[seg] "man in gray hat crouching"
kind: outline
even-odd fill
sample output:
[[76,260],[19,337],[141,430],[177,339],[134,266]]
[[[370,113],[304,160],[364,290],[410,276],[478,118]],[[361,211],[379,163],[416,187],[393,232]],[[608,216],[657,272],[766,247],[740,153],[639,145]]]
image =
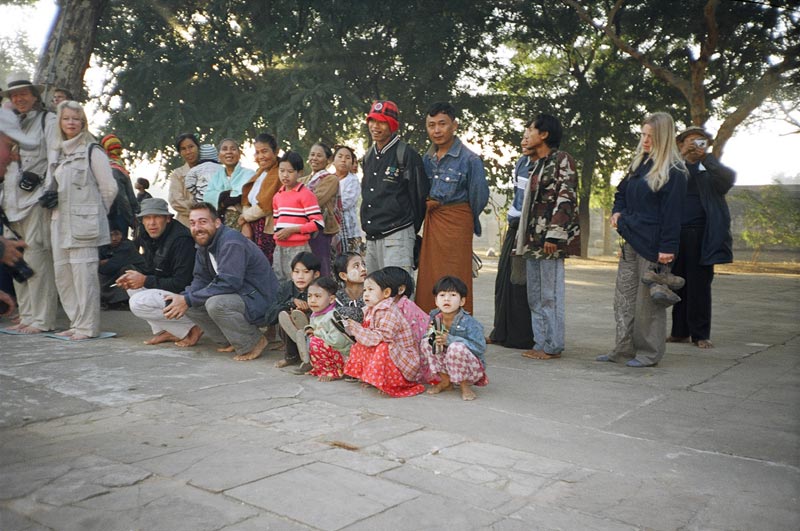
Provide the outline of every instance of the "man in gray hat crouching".
[[192,282],[195,257],[195,244],[189,229],[180,223],[174,221],[165,200],[158,198],[150,198],[142,201],[138,216],[141,226],[136,244],[144,250],[144,265],[142,271],[128,270],[116,280],[117,286],[129,290],[129,306],[132,313],[150,324],[154,336],[144,343],[151,345],[168,342],[178,342],[187,337],[192,329],[197,327],[186,315],[174,320],[165,317],[163,311],[167,303],[165,297],[180,293]]

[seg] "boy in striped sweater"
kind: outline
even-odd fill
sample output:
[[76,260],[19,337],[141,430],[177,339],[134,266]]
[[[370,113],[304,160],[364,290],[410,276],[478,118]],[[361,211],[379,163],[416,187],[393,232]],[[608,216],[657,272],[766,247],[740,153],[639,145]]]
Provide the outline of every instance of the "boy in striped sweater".
[[304,251],[311,252],[308,242],[314,234],[324,228],[323,217],[316,197],[300,180],[304,165],[301,155],[288,150],[279,160],[279,178],[282,185],[273,197],[274,237],[276,246],[273,258],[273,269],[279,281],[291,279],[291,260],[299,253]]

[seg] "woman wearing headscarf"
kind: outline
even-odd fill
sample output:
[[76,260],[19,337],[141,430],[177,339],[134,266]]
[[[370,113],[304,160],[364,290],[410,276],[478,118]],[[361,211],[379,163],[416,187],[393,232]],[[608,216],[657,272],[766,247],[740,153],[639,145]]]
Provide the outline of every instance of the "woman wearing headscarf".
[[614,313],[616,324],[616,342],[611,352],[597,357],[597,361],[627,361],[626,366],[640,368],[656,365],[664,355],[666,347],[666,307],[651,298],[650,288],[641,281],[645,274],[659,268],[669,270],[678,251],[683,204],[687,188],[687,169],[674,141],[675,129],[672,117],[663,111],[648,116],[642,124],[640,140],[628,174],[618,185],[610,222],[624,240],[622,247],[616,282]]
[[58,105],[57,120],[60,130],[60,148],[58,161],[53,172],[56,190],[47,191],[41,201],[51,209],[51,234],[57,292],[70,322],[70,328],[58,334],[73,340],[82,340],[100,335],[100,289],[98,273],[98,246],[110,244],[107,215],[117,193],[117,186],[105,151],[92,145],[96,139],[88,132],[86,115],[79,102],[65,101]]
[[170,205],[177,213],[175,219],[184,225],[189,227],[189,209],[194,202],[193,198],[186,188],[185,178],[189,171],[199,163],[200,159],[199,149],[200,145],[196,135],[187,132],[176,137],[175,148],[185,163],[172,171],[169,175],[169,184],[168,201]]
[[273,235],[274,231],[274,223],[272,207],[273,197],[281,185],[278,174],[277,141],[271,134],[261,133],[255,137],[255,160],[258,165],[258,170],[248,182],[242,187],[242,213],[238,220],[242,233],[256,243],[272,265],[275,246]]
[[225,225],[238,231],[242,230],[238,222],[242,208],[241,199],[243,186],[251,179],[255,172],[248,168],[243,167],[240,162],[241,156],[241,150],[238,142],[227,137],[219,144],[219,157],[222,167],[212,177],[202,199],[216,207]]

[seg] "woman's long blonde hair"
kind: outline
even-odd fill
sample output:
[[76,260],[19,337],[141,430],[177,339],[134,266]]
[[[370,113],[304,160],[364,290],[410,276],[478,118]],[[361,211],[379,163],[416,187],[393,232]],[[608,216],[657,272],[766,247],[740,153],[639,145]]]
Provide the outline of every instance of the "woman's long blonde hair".
[[686,168],[675,141],[675,129],[674,122],[670,114],[663,112],[656,112],[646,117],[641,125],[650,125],[652,129],[652,148],[649,154],[643,151],[643,137],[640,138],[634,158],[629,168],[633,172],[648,156],[653,161],[653,165],[645,177],[652,191],[657,192],[668,182],[670,169],[677,168],[686,174]]
[[86,144],[97,142],[93,135],[88,130],[88,120],[84,110],[81,104],[75,101],[69,100],[60,102],[57,108],[57,120],[59,145],[67,139],[61,128],[61,119],[64,108],[77,111],[83,124],[82,129],[78,136],[82,137]]

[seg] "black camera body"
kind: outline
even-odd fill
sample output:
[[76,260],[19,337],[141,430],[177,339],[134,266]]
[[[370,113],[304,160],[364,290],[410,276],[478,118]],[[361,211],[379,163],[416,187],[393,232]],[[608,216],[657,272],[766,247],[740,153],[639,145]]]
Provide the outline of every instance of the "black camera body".
[[35,274],[31,267],[21,258],[12,266],[8,267],[14,280],[20,283],[24,283]]
[[[14,280],[20,283],[24,283],[35,274],[31,267],[21,258],[12,266],[7,266]],[[2,207],[0,207],[0,224],[8,228],[17,239],[22,239],[10,226],[9,221]]]
[[37,187],[44,181],[42,177],[37,174],[33,172],[27,171],[23,171],[22,175],[18,183],[19,188],[24,191],[29,192],[33,191]]

